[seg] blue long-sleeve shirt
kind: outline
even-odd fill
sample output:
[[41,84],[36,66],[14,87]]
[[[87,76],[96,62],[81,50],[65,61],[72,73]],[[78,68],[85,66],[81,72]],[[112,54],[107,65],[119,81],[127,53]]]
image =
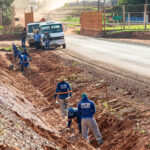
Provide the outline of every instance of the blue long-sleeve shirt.
[[56,93],[54,96],[56,98],[59,93],[59,99],[65,99],[69,97],[70,96],[72,96],[72,93],[71,88],[68,82],[62,81],[61,82],[57,84]]
[[81,118],[78,112],[77,108],[72,108],[74,112],[74,115],[70,114],[69,113],[68,111],[68,127],[70,127],[72,123],[72,119],[76,118],[77,120],[78,125],[79,133],[81,133]]
[[41,38],[41,34],[37,33],[39,34],[36,33],[34,36],[35,43],[36,42],[40,42]]
[[21,64],[26,67],[30,66],[29,65],[29,60],[30,62],[31,58],[28,53],[24,53],[24,56],[22,53],[22,59],[20,60],[20,64]]
[[14,45],[12,46],[15,59],[19,56],[20,58],[21,53],[18,49],[16,45]]
[[89,98],[85,97],[84,97],[78,105],[78,110],[79,114],[81,117],[81,119],[86,118],[93,118],[93,114],[94,115],[96,111],[94,102],[93,102],[87,99]]

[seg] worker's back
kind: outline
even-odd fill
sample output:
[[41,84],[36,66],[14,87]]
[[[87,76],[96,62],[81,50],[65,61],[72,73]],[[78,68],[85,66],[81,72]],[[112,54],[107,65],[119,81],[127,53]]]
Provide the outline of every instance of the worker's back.
[[82,118],[93,118],[93,116],[95,112],[95,106],[94,102],[93,102],[87,99],[89,98],[86,96],[85,95],[82,99],[82,101],[78,104],[78,108],[79,114],[81,117]]

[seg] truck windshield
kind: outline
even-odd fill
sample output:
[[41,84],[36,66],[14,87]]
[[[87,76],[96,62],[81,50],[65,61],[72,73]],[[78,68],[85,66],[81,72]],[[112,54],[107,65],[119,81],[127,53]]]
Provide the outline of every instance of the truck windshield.
[[33,33],[34,31],[34,30],[38,29],[39,31],[39,24],[34,24],[32,25],[28,25],[28,33]]
[[45,25],[41,26],[41,33],[44,34],[45,32],[54,33],[63,32],[62,24],[55,24],[53,25]]

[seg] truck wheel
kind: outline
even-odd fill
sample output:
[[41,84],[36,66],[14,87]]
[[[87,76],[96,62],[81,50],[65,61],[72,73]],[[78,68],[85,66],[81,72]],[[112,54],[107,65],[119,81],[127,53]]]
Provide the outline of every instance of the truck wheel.
[[66,49],[66,44],[63,44],[63,49]]

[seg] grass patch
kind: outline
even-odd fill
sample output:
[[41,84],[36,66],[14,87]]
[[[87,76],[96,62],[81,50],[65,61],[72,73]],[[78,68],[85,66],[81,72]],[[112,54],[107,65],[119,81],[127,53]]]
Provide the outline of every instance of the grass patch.
[[[123,26],[107,27],[107,25],[105,29],[108,30],[116,30],[129,31],[145,31],[144,27],[146,26],[142,25],[129,25],[131,26],[126,25],[124,30],[123,27]],[[148,29],[150,29],[150,25],[147,25],[146,31]]]
[[79,27],[81,25],[79,24],[68,24],[67,26],[71,28]]
[[[13,50],[12,46],[7,46],[9,47],[0,48],[6,51],[12,51]],[[21,46],[17,48],[19,49],[17,50],[21,50],[19,51],[23,52],[23,48]]]
[[62,19],[63,22],[68,22],[79,23],[80,22],[80,18],[78,17],[67,16],[65,19]]
[[73,62],[72,65],[72,66],[76,66],[77,64],[77,62]]
[[12,52],[12,49],[13,51],[12,46],[7,46],[9,47],[0,48],[6,51],[10,51],[11,50]]
[[2,26],[0,26],[0,30],[1,30],[5,27]]
[[80,29],[75,29],[73,32],[77,34],[80,34]]

